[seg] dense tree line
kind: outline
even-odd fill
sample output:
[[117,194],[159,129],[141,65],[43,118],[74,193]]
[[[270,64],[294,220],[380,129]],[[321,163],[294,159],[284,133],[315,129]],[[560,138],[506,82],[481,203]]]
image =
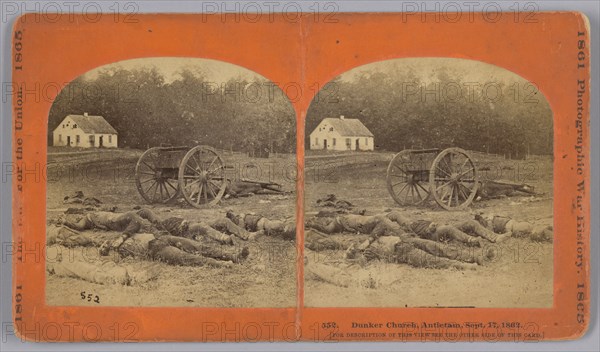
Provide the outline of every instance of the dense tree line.
[[307,114],[306,129],[306,144],[308,148],[308,136],[323,118],[343,115],[348,118],[359,118],[375,136],[376,150],[398,151],[409,148],[444,148],[455,146],[471,150],[505,155],[514,158],[521,158],[528,154],[548,155],[553,153],[553,126],[552,113],[548,103],[534,85],[522,79],[512,81],[463,82],[460,75],[454,75],[442,69],[437,71],[434,77],[425,79],[417,76],[409,70],[382,72],[360,72],[351,78],[339,77],[327,84],[313,101]]
[[50,111],[49,118],[49,139],[53,130],[66,115],[86,113],[103,116],[119,132],[119,146],[143,149],[164,144],[181,145],[205,144],[218,148],[255,154],[264,154],[268,152],[295,153],[296,129],[295,114],[291,105],[282,92],[266,79],[233,78],[223,82],[209,81],[203,73],[196,70],[184,69],[179,72],[177,79],[167,82],[162,74],[155,69],[102,69],[93,80],[80,75],[59,93]]
[[[323,118],[344,115],[349,118],[358,118],[374,133],[377,150],[397,151],[408,148],[423,148],[459,146],[466,149],[506,155],[519,158],[527,154],[552,154],[553,138],[552,112],[544,96],[525,80],[478,82],[463,82],[460,75],[438,69],[436,76],[425,80],[408,70],[362,72],[349,79],[339,77],[326,85],[316,96],[308,111],[306,123],[306,138]],[[103,69],[91,80],[81,75],[64,88],[57,97],[50,111],[48,136],[50,142],[52,131],[67,114],[103,115],[119,133],[120,147],[143,148],[165,144],[180,145],[207,144],[218,148],[260,154],[269,151],[286,153],[295,152],[296,125],[293,108],[281,90],[265,79],[232,78],[225,82],[210,81],[200,70],[182,69],[176,79],[169,82],[155,69],[134,69]]]

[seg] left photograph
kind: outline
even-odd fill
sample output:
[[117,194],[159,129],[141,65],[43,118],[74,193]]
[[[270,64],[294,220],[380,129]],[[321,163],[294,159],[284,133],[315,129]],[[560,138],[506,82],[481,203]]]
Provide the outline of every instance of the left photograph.
[[296,307],[296,118],[292,105],[275,83],[248,69],[228,63],[207,59],[162,57],[127,60],[99,67],[85,73],[64,85],[49,111],[48,132],[46,215],[46,301],[48,305],[74,306]]

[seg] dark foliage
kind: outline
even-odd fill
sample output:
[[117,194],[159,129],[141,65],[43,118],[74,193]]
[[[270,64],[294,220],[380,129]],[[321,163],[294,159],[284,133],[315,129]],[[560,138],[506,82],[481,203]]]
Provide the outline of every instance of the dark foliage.
[[92,115],[102,115],[119,133],[119,146],[144,149],[152,146],[205,144],[218,148],[260,154],[268,152],[294,153],[296,145],[295,138],[296,133],[295,114],[291,105],[282,92],[269,81],[257,78],[251,81],[244,79],[231,79],[226,82],[210,82],[200,73],[186,69],[181,71],[177,80],[166,82],[163,76],[155,69],[128,70],[124,69],[106,69],[100,71],[97,77],[92,80],[87,80],[80,76],[61,91],[50,110],[49,119],[49,137],[54,129],[66,115],[88,113]]
[[444,148],[455,146],[470,150],[506,155],[512,158],[522,158],[527,154],[549,155],[553,153],[553,126],[552,113],[548,103],[532,84],[525,81],[505,82],[482,82],[476,87],[473,82],[466,83],[440,69],[436,78],[425,82],[410,72],[364,72],[355,76],[353,80],[337,78],[327,84],[315,98],[308,111],[306,122],[306,146],[310,134],[323,118],[343,116],[360,119],[375,136],[376,150],[399,151],[410,148]]

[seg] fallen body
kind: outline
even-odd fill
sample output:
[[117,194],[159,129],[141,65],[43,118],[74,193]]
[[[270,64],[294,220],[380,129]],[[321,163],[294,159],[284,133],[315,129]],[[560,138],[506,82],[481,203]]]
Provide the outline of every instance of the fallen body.
[[91,257],[82,251],[68,251],[64,247],[56,246],[46,248],[46,270],[50,275],[54,275],[60,277],[66,277],[75,278],[98,284],[109,284],[134,285],[150,281],[158,276],[158,271],[154,264],[131,265],[131,263],[116,263],[110,260],[98,260],[98,258]]
[[[307,223],[307,227],[314,230],[306,233],[305,240],[305,246],[309,249],[316,251],[327,249],[347,249],[347,259],[355,259],[361,257],[367,260],[380,259],[395,263],[405,263],[416,267],[437,268],[450,268],[467,269],[484,263],[486,256],[476,256],[473,251],[458,250],[450,246],[440,243],[446,239],[454,239],[474,246],[480,244],[475,237],[459,230],[466,230],[476,235],[492,240],[497,240],[498,235],[492,233],[477,222],[466,222],[460,225],[460,229],[452,226],[437,226],[432,222],[412,221],[398,212],[392,212],[370,216],[349,214],[326,218],[312,218]],[[358,246],[343,247],[348,245],[328,235],[344,232],[365,234],[371,236]]]
[[486,215],[478,214],[474,217],[479,223],[494,232],[500,234],[508,234],[514,237],[526,237],[535,242],[553,242],[553,226],[535,226],[529,222],[517,221],[509,217],[496,215]]
[[156,226],[167,231],[172,235],[195,239],[206,237],[210,238],[224,244],[233,244],[233,238],[230,236],[235,236],[243,240],[248,240],[251,234],[242,227],[238,226],[226,217],[220,217],[209,219],[206,221],[189,221],[181,217],[170,217],[165,219],[161,219],[149,209],[140,209],[137,213],[140,217],[149,221]]
[[80,232],[65,227],[50,225],[47,231],[47,246],[58,244],[67,247],[100,247],[100,255],[108,255],[111,248],[122,257],[128,257],[147,258],[161,261],[174,265],[210,266],[217,267],[228,267],[235,263],[241,263],[250,253],[247,247],[240,248],[236,246],[218,246],[201,242],[183,237],[168,235],[157,235],[150,233],[139,233],[132,235],[124,240],[121,234],[115,234],[106,236],[94,235],[87,232]]
[[358,245],[348,244],[340,240],[313,230],[308,230],[305,237],[305,247],[316,252],[324,250],[346,250],[346,259],[361,259],[368,261],[377,259],[392,263],[405,263],[415,267],[428,268],[445,268],[472,269],[478,265],[483,265],[486,260],[491,260],[492,251],[483,254],[477,253],[473,250],[464,250],[463,248],[451,246],[431,240],[423,239],[408,233],[402,233],[398,235],[386,235],[368,239]]
[[485,180],[480,182],[480,186],[477,191],[477,199],[492,199],[497,198],[514,196],[520,193],[530,195],[540,195],[535,192],[533,187],[529,185],[525,184],[520,184],[507,182],[503,182],[490,180]]
[[[249,256],[247,247],[234,250],[224,250],[213,244],[202,244],[199,240],[210,239],[216,242],[233,245],[232,234],[247,239],[249,233],[226,218],[216,219],[208,223],[198,222],[191,222],[174,216],[161,221],[149,208],[140,210],[124,213],[92,212],[74,222],[67,221],[61,222],[65,227],[48,231],[48,244],[59,243],[67,246],[96,245],[97,243],[91,235],[82,231],[90,229],[100,229],[121,232],[118,237],[105,241],[100,247],[100,254],[107,255],[110,249],[116,250],[123,255],[134,253],[140,256],[145,250],[150,258],[177,265],[214,266],[227,266],[233,262],[238,262]],[[232,235],[226,234],[217,230],[230,231]],[[139,233],[142,228],[146,229],[148,233]],[[163,234],[166,230],[169,235]],[[135,236],[134,234],[146,236]]]
[[[390,262],[405,263],[419,267],[444,268],[452,267],[459,268],[471,267],[471,263],[482,264],[492,259],[494,253],[488,250],[474,256],[474,252],[442,244],[451,241],[463,243],[470,247],[481,247],[480,238],[496,244],[511,236],[528,236],[533,240],[542,241],[552,239],[552,227],[536,227],[526,222],[518,222],[510,218],[498,216],[476,216],[476,220],[468,220],[455,225],[437,225],[434,221],[422,220],[413,220],[398,211],[385,213],[369,216],[350,214],[311,218],[307,222],[306,227],[314,230],[306,233],[305,240],[305,247],[313,251],[327,250],[347,250],[346,258],[383,259]],[[344,242],[329,235],[345,232],[368,235],[367,239],[358,246]]]
[[242,179],[243,180],[233,181],[227,184],[225,191],[225,198],[234,197],[242,197],[249,196],[255,194],[263,193],[267,191],[278,193],[284,193],[281,188],[279,184],[270,182],[250,181]]
[[[170,217],[166,219],[161,219],[149,209],[142,209],[123,213],[117,213],[101,211],[96,211],[90,212],[76,221],[63,220],[62,224],[69,228],[80,231],[92,229],[99,229],[123,232],[123,240],[135,233],[142,232],[156,232],[156,229],[166,231],[172,235],[198,239],[204,237],[210,238],[224,244],[233,244],[232,234],[233,235],[247,241],[250,235],[244,228],[238,226],[225,217],[221,217],[210,219],[206,221],[189,221],[179,217]],[[153,227],[145,226],[146,222],[143,220],[148,220]]]
[[269,236],[276,237],[280,237],[287,240],[294,240],[296,236],[296,224],[294,219],[282,220],[271,220],[259,214],[250,213],[246,214],[237,214],[230,210],[228,210],[226,216],[230,220],[235,224],[243,228],[247,231],[258,233],[262,233]]
[[493,243],[503,241],[507,236],[494,233],[474,220],[468,220],[454,226],[450,225],[442,225],[438,226],[435,222],[426,220],[413,220],[397,211],[369,216],[364,215],[348,214],[325,217],[314,217],[308,220],[306,226],[327,234],[346,232],[372,235],[374,238],[387,235],[398,236],[404,233],[413,233],[424,239],[440,242],[446,242],[450,240],[458,241],[471,246],[480,246],[479,237]]

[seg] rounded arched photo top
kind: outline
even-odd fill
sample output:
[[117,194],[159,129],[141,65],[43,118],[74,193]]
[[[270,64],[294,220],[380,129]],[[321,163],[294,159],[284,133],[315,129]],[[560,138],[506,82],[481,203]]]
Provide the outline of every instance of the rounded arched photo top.
[[[406,58],[376,62],[355,68],[339,75],[322,87],[307,110],[305,136],[305,254],[327,250],[328,255],[342,259],[342,265],[307,262],[304,269],[305,289],[304,304],[309,307],[487,307],[491,308],[526,307],[553,307],[553,260],[552,239],[554,178],[553,139],[553,117],[549,103],[533,82],[498,66],[471,60],[451,58]],[[517,261],[498,260],[497,253],[472,256],[474,247],[529,245],[535,242],[545,247],[536,264],[524,271]],[[332,294],[334,286],[369,289],[374,294]],[[531,289],[529,277],[536,277],[535,297],[521,294]],[[451,294],[440,296],[436,292],[462,292],[471,282],[471,295]],[[524,230],[509,230],[508,222],[520,224]],[[402,296],[400,303],[398,292],[411,292]]]
[[[296,234],[296,113],[288,99],[275,83],[251,70],[228,63],[208,59],[161,57],[122,61],[98,67],[75,78],[59,94],[51,108],[48,125],[46,216],[48,220],[47,244],[96,245],[103,258],[125,258],[142,272],[150,260],[153,268],[147,278],[158,284],[127,295],[112,277],[106,284],[118,301],[103,300],[97,305],[126,306],[161,306],[293,308],[297,306],[297,272],[294,241]],[[55,306],[76,306],[85,303],[73,295],[64,295],[78,281],[101,282],[84,273],[62,277],[57,269],[46,280],[46,303]],[[265,240],[278,251],[276,272],[269,270],[271,257],[260,253]],[[240,282],[235,277],[249,278],[245,282],[252,292],[239,295]],[[68,232],[68,241],[56,239]],[[81,264],[74,260],[68,268]],[[101,264],[104,259],[86,264]],[[263,238],[268,227],[268,238]],[[187,273],[181,277],[183,267]]]
[[[324,148],[315,134],[324,119],[344,119],[344,124],[357,124],[351,128],[371,133],[374,139],[370,146],[366,141],[363,148],[394,152],[411,149],[460,147],[469,150],[506,155],[512,157],[521,158],[529,154],[548,155],[553,153],[553,119],[550,105],[535,83],[501,67],[478,61],[453,58],[403,58],[375,62],[355,68],[338,76],[326,84],[314,98],[307,112],[305,142],[307,151]],[[335,147],[340,150],[362,148],[359,143],[337,143]]]
[[[255,155],[265,152],[295,153],[296,126],[294,109],[284,93],[270,80],[246,68],[222,61],[208,59],[173,57],[153,57],[127,60],[105,65],[86,72],[69,83],[58,95],[50,111],[48,126],[49,145],[57,145],[53,133],[67,116],[100,116],[118,133],[118,146],[139,149],[168,144],[173,145],[188,145],[203,144],[222,149],[244,152]],[[70,143],[78,143],[73,138]],[[81,147],[84,141],[80,140]]]

